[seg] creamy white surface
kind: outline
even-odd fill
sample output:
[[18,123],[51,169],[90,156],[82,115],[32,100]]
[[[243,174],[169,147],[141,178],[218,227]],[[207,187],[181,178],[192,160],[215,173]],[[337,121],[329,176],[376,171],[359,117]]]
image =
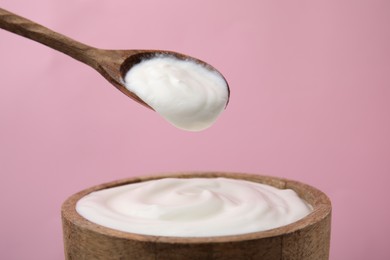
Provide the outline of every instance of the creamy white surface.
[[175,126],[181,129],[192,131],[198,131],[203,130],[211,126],[226,106],[228,99],[228,86],[222,75],[215,71],[212,71],[201,65],[191,60],[182,60],[169,56],[158,56],[143,61],[131,68],[127,73],[124,79],[126,88],[134,93],[163,117]]
[[150,235],[185,237],[203,237],[241,234],[271,229],[292,223],[311,213],[311,206],[298,197],[294,191],[287,189],[283,190],[267,185],[247,181],[224,178],[192,178],[188,179],[170,178],[161,179],[120,186],[94,192],[80,199],[75,207],[79,214],[90,221],[103,226],[126,232]]

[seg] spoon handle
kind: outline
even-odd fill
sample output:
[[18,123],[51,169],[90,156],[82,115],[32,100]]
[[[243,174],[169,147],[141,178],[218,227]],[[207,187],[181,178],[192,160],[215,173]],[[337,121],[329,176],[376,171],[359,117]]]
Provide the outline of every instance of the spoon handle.
[[30,39],[45,45],[70,56],[94,68],[98,66],[97,62],[93,54],[97,49],[74,40],[68,37],[53,31],[32,21],[0,8],[0,28],[1,28],[19,35]]

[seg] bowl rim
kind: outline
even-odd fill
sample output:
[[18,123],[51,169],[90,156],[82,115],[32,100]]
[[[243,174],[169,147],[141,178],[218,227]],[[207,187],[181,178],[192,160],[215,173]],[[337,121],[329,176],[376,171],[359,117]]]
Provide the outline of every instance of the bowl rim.
[[[221,243],[241,241],[255,240],[281,236],[307,228],[319,222],[325,218],[331,215],[332,206],[330,200],[326,194],[313,186],[294,180],[278,177],[248,173],[212,171],[192,171],[190,172],[173,172],[147,175],[116,180],[97,185],[87,188],[72,195],[66,199],[61,208],[62,218],[71,222],[79,228],[107,236],[131,240],[149,242],[195,244],[204,243]],[[235,179],[239,179],[266,184],[283,189],[293,189],[303,199],[313,207],[313,211],[303,218],[290,224],[268,230],[242,234],[220,236],[198,237],[187,237],[159,236],[139,234],[120,231],[99,225],[92,222],[81,216],[76,210],[76,203],[83,197],[92,192],[108,188],[134,183],[164,178],[216,178],[221,177]]]

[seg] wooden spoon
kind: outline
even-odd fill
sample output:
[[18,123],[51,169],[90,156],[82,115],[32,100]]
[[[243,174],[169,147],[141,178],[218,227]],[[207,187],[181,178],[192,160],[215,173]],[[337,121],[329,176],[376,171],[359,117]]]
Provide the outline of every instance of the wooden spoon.
[[123,93],[137,102],[149,108],[152,108],[148,105],[135,94],[125,87],[123,78],[129,69],[134,65],[140,62],[144,59],[147,59],[159,54],[170,55],[180,59],[192,60],[205,66],[211,70],[217,70],[210,65],[198,59],[186,55],[171,51],[153,50],[108,50],[95,48],[74,40],[68,37],[53,31],[43,26],[1,8],[0,9],[0,28],[14,33],[38,42],[70,56],[75,59],[90,66],[99,72],[103,76],[113,85]]

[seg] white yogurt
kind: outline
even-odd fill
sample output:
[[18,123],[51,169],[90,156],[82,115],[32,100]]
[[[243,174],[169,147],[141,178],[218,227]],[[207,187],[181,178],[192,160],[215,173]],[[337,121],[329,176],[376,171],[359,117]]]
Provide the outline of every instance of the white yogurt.
[[80,199],[76,205],[77,212],[86,219],[100,225],[121,231],[148,235],[186,237],[200,237],[234,235],[267,230],[292,223],[308,215],[312,210],[311,206],[301,199],[292,189],[278,189],[272,186],[247,181],[224,178],[192,178],[188,179],[172,178],[154,180],[125,185],[93,192]]
[[216,71],[211,70],[191,60],[182,60],[165,55],[147,59],[133,66],[127,73],[124,79],[126,88],[135,94],[173,125],[181,129],[192,131],[198,131],[203,130],[211,126],[227,105],[229,94],[228,86],[222,75]]

